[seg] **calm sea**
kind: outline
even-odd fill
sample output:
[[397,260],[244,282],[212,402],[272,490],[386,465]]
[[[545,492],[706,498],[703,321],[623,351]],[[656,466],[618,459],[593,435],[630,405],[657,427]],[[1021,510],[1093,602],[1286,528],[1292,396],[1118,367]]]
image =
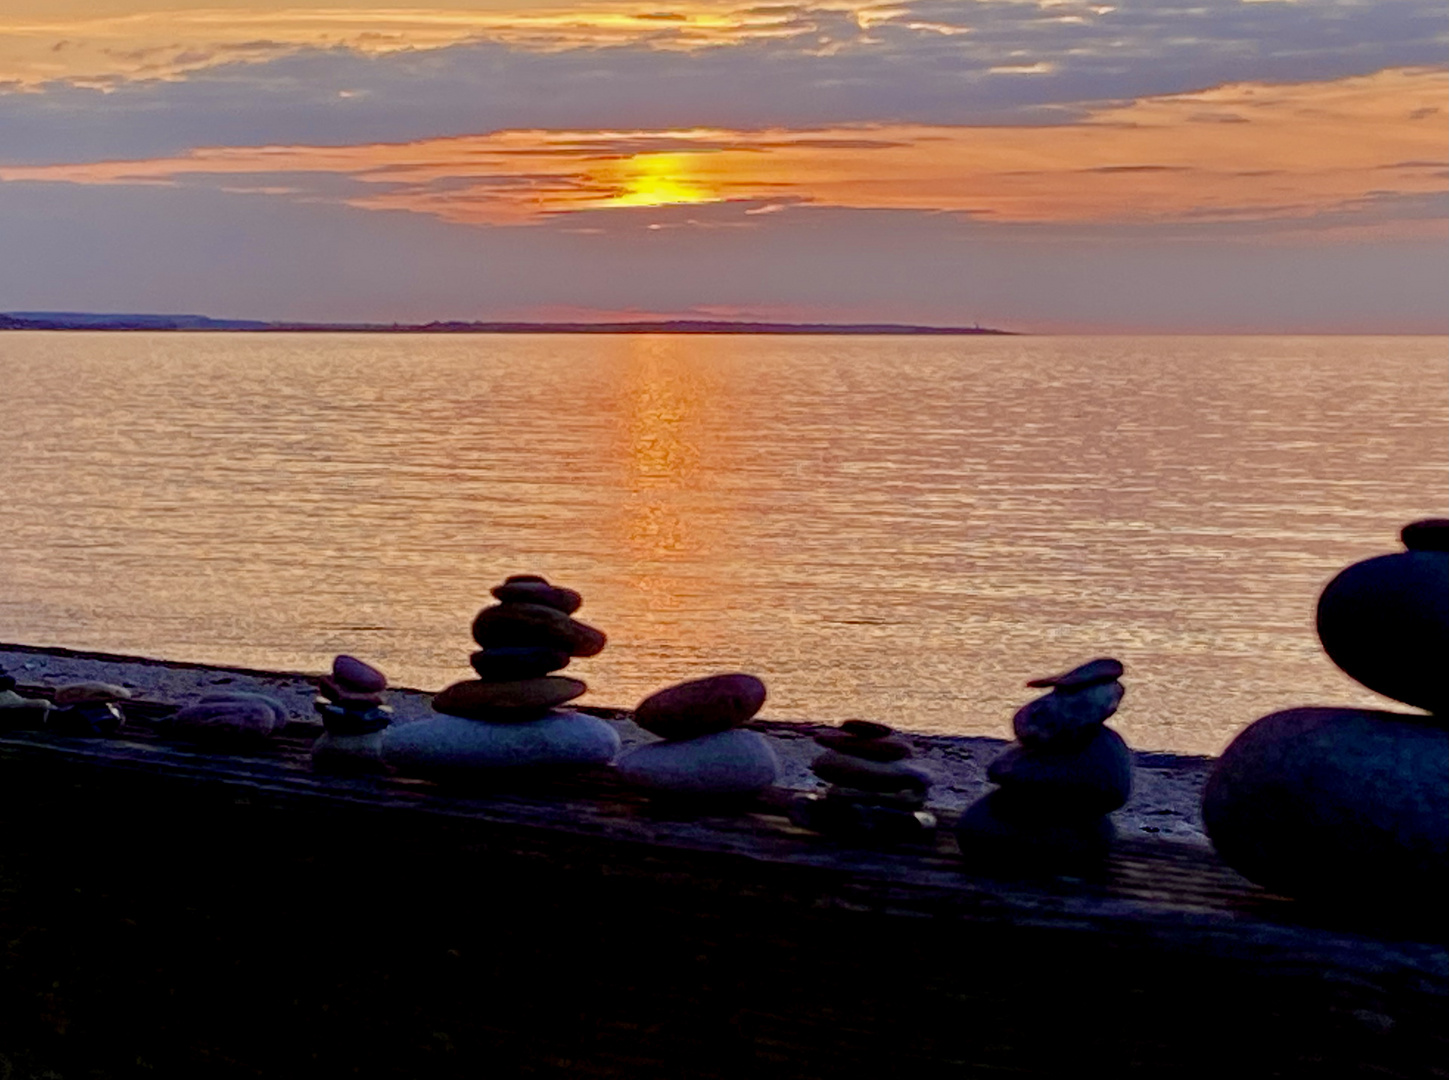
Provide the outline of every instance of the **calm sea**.
[[1449,352],[1442,338],[870,338],[100,334],[0,334],[4,401],[4,508],[0,515],[0,639],[271,668],[321,670],[339,650],[377,662],[400,684],[435,688],[468,675],[469,621],[504,574],[536,571],[585,593],[582,617],[611,635],[608,650],[569,669],[591,683],[585,702],[625,706],[668,682],[724,670],[751,670],[769,683],[768,717],[837,720],[860,715],[923,731],[1004,735],[1027,680],[1108,653],[1126,662],[1128,693],[1116,724],[1134,746],[1211,753],[1264,711],[1300,703],[1377,703],[1322,656],[1312,629],[1315,595],[1340,566],[1393,548],[1403,522],[1449,513]]

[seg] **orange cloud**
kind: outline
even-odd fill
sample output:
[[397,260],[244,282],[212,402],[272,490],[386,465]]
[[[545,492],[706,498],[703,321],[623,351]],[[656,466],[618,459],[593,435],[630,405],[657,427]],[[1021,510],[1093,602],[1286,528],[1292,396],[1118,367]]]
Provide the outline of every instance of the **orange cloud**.
[[1307,218],[1391,197],[1443,194],[1449,169],[1448,72],[1411,68],[1322,83],[1233,85],[1100,108],[1078,123],[1033,127],[850,126],[824,130],[609,132],[515,131],[399,144],[200,149],[175,159],[0,168],[0,179],[62,181],[91,184],[200,182],[210,175],[236,187],[240,176],[265,176],[305,198],[333,200],[368,209],[409,211],[467,224],[519,224],[572,211],[733,200],[775,205],[798,203],[862,209],[910,209],[966,214],[993,222],[1201,222]]
[[[175,78],[222,63],[270,59],[302,48],[343,46],[367,55],[442,47],[472,40],[494,41],[525,49],[544,50],[643,42],[657,48],[688,49],[806,32],[793,7],[737,7],[727,0],[690,0],[658,10],[626,0],[593,0],[567,5],[542,0],[461,4],[449,8],[340,6],[325,8],[271,8],[214,2],[194,9],[160,10],[142,0],[98,9],[94,4],[52,4],[47,0],[26,15],[13,11],[0,15],[0,81],[32,86],[58,79],[103,86],[118,78]],[[815,9],[854,12],[872,7],[867,0],[826,0]],[[869,13],[857,17],[868,26]]]

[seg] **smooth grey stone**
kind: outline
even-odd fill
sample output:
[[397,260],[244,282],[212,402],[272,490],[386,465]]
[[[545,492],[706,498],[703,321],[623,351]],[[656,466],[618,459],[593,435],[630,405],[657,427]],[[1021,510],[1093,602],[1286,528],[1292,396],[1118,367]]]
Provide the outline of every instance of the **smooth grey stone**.
[[1407,549],[1413,551],[1430,551],[1449,552],[1449,519],[1426,519],[1406,525],[1400,532],[1401,539]]
[[545,676],[539,678],[509,682],[487,682],[480,680],[469,680],[451,685],[432,697],[432,708],[437,712],[457,716],[508,723],[514,718],[491,714],[519,710],[545,710],[561,705],[582,695],[588,686],[580,680],[557,676]]
[[1263,717],[1241,732],[1221,755],[1204,789],[1203,811],[1206,830],[1222,858],[1246,877],[1286,895],[1369,900],[1391,905],[1429,900],[1443,904],[1449,879],[1449,732],[1422,717],[1371,710],[1313,707],[1288,710]]
[[929,789],[932,779],[930,775],[919,768],[897,762],[879,763],[845,755],[833,750],[828,750],[811,764],[813,774],[830,783],[869,791],[884,792],[911,791],[924,792]]
[[38,729],[45,726],[48,714],[55,708],[49,700],[24,698],[11,689],[2,689],[0,693],[0,729],[8,730],[15,729]]
[[1045,744],[1060,739],[1066,741],[1082,741],[1090,735],[1090,729],[1100,725],[1116,712],[1125,691],[1121,683],[1108,682],[1077,689],[1058,689],[1023,706],[1013,717],[1013,730],[1019,740],[1028,744]]
[[384,729],[358,734],[341,734],[331,731],[326,731],[314,741],[311,752],[312,766],[317,771],[333,773],[378,773],[386,770],[381,751]]
[[618,771],[628,782],[651,791],[691,795],[727,795],[759,792],[773,784],[779,773],[778,758],[766,738],[756,731],[732,729],[688,740],[659,742],[640,746],[624,754],[617,762]]
[[386,677],[380,670],[349,655],[338,655],[333,661],[332,678],[345,689],[366,693],[375,693],[383,691],[388,685]]
[[492,595],[502,603],[516,603],[535,604],[550,607],[567,614],[572,614],[582,606],[582,596],[578,592],[545,582],[523,581],[510,581],[491,590]]
[[1062,674],[1031,680],[1026,684],[1029,688],[1058,687],[1065,689],[1075,689],[1118,680],[1123,674],[1125,669],[1119,660],[1111,658],[1097,658]]
[[956,834],[962,857],[968,869],[980,864],[983,868],[1066,873],[1085,870],[1100,864],[1109,851],[1115,832],[1111,818],[1105,815],[1066,821],[1019,813],[1017,804],[1004,789],[989,793],[968,807],[958,819]]
[[767,694],[765,684],[755,676],[741,673],[729,673],[681,682],[651,694],[638,704],[634,712],[634,723],[664,739],[690,739],[738,726],[752,718],[763,705]]
[[987,776],[993,783],[1019,791],[1022,797],[1038,799],[1044,807],[1058,807],[1065,811],[1093,816],[1108,813],[1123,806],[1130,796],[1132,787],[1132,760],[1129,748],[1116,731],[1100,726],[1096,734],[1084,745],[1059,749],[1053,746],[1029,747],[1016,742],[990,763]]
[[79,704],[85,702],[114,702],[127,700],[132,697],[132,692],[125,687],[100,681],[84,681],[66,684],[58,688],[54,694],[54,703],[59,706]]
[[444,715],[428,720],[390,726],[385,732],[381,752],[386,763],[405,774],[491,773],[561,767],[578,767],[609,764],[618,752],[621,741],[611,725],[597,717],[570,711],[557,711],[523,724],[496,724]]
[[169,729],[174,737],[194,741],[267,738],[281,729],[286,723],[267,702],[251,700],[222,700],[197,703],[181,709],[170,718]]
[[569,655],[583,657],[596,655],[605,647],[607,639],[603,632],[576,620],[554,608],[536,604],[508,603],[485,608],[476,616],[472,626],[473,639],[486,650],[491,647],[534,646],[556,649]]
[[202,694],[198,703],[206,704],[222,702],[255,702],[263,704],[273,712],[277,727],[285,726],[291,716],[286,707],[280,700],[265,694],[241,691],[215,691]]
[[877,762],[889,762],[907,759],[913,756],[912,748],[903,741],[889,737],[864,739],[839,731],[829,731],[815,736],[814,740],[817,744],[840,753]]
[[561,651],[539,647],[499,647],[476,652],[471,655],[470,663],[481,680],[493,682],[506,682],[540,677],[567,667],[570,661],[568,654]]
[[1317,605],[1317,631],[1324,649],[1336,665],[1365,686],[1392,699],[1440,714],[1449,713],[1449,596],[1449,551],[1417,550],[1371,558],[1344,569],[1324,588]]

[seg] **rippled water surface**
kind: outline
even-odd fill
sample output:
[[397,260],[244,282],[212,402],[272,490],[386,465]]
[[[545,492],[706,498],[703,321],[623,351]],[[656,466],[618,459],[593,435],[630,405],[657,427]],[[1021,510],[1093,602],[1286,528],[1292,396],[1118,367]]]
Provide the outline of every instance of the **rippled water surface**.
[[1004,735],[1026,680],[1107,653],[1126,662],[1128,694],[1115,725],[1138,747],[1214,753],[1254,716],[1294,703],[1377,703],[1322,656],[1311,628],[1315,595],[1340,566],[1395,547],[1400,524],[1449,510],[1449,364],[1442,338],[862,338],[112,334],[0,334],[5,410],[5,511],[0,516],[0,639],[262,667],[320,671],[339,650],[377,661],[398,683],[434,688],[468,675],[469,620],[505,573],[537,571],[585,593],[582,617],[611,635],[607,651],[570,669],[592,685],[586,703],[626,705],[667,682],[731,668],[760,673],[771,687],[766,716],[831,720],[866,715],[918,730]]

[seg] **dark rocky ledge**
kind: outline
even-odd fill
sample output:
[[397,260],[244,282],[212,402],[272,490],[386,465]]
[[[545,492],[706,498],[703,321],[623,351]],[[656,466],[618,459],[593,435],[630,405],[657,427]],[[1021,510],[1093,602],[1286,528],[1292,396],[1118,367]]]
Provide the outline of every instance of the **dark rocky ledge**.
[[[157,737],[158,706],[138,707],[118,740],[82,740],[19,732],[0,734],[0,797],[6,810],[0,902],[8,945],[0,993],[0,1073],[65,1076],[528,1075],[661,1077],[915,1075],[923,1071],[1058,1076],[1087,1067],[1144,1076],[1297,1075],[1444,1076],[1449,969],[1440,923],[1310,908],[1265,893],[1223,866],[1206,846],[1139,835],[1121,840],[1107,866],[1091,878],[996,879],[963,859],[947,829],[929,846],[876,850],[840,845],[791,826],[776,796],[739,815],[694,816],[662,811],[617,784],[610,769],[506,790],[464,791],[397,777],[343,779],[313,774],[306,753],[316,725],[295,723],[268,748],[229,754],[200,752]],[[177,677],[287,682],[297,675],[162,664]],[[4,647],[2,663],[28,684],[16,654],[90,662],[94,655]]]

